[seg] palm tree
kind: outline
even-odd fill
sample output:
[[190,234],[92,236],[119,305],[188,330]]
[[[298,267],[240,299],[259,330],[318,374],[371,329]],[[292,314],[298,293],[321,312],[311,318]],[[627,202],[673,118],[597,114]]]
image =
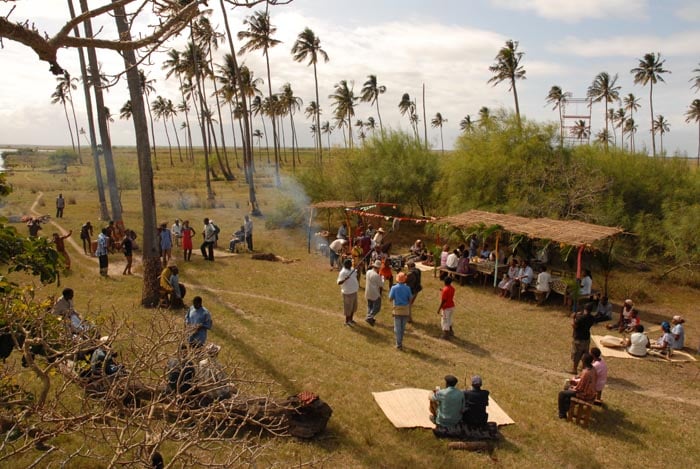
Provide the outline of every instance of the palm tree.
[[366,121],[365,124],[365,128],[371,131],[373,135],[374,135],[377,125],[376,127],[376,122],[373,116],[369,116]]
[[[600,72],[595,78],[593,82],[589,87],[587,93],[587,97],[591,99],[591,102],[597,102],[604,101],[605,105],[605,111],[604,115],[605,119],[605,136],[609,137],[609,128],[608,123],[609,119],[608,108],[608,103],[619,101],[619,91],[621,87],[616,85],[618,77],[617,73],[612,79],[607,72]],[[609,138],[604,140],[606,149],[607,151]]]
[[[150,93],[155,92],[155,89],[153,85],[155,83],[155,79],[148,79],[143,69],[139,69],[139,74],[141,90],[142,93],[145,97],[145,102],[148,103]],[[153,155],[155,164],[155,169],[158,170],[159,169],[157,161],[156,143],[153,125],[153,120],[150,106],[146,105],[146,108],[148,112],[149,120],[149,125],[151,133]]]
[[368,80],[363,85],[361,92],[361,101],[370,103],[370,105],[376,105],[377,112],[380,126],[380,132],[383,132],[383,126],[379,108],[378,97],[386,92],[386,86],[378,84],[376,75],[368,75]]
[[295,96],[290,83],[286,83],[282,88],[282,92],[280,96],[280,107],[290,115],[290,123],[292,134],[292,154],[293,170],[295,170],[295,164],[294,153],[296,148],[297,159],[301,163],[298,146],[294,121],[294,112],[300,109],[303,102],[301,98]]
[[604,143],[607,149],[607,147],[611,140],[611,137],[607,129],[601,129],[596,135],[596,141],[600,143]]
[[[320,40],[311,29],[307,27],[299,34],[292,48],[293,59],[297,62],[302,62],[308,58],[308,64],[313,65],[314,73],[316,105],[315,116],[315,120],[316,128],[320,128],[320,115],[317,70],[316,65],[319,57],[328,62],[329,58],[326,52],[320,47]],[[319,154],[319,162],[322,163],[322,149],[320,133],[317,133],[317,146]]]
[[562,88],[554,84],[550,89],[548,94],[546,98],[546,102],[553,105],[552,110],[558,110],[559,114],[560,124],[560,143],[563,144],[563,118],[562,114],[566,101],[572,96],[572,92],[563,92]]
[[584,138],[590,138],[590,127],[587,125],[585,120],[578,120],[575,124],[570,130],[571,135],[579,140],[579,143],[582,143]]
[[64,114],[68,125],[69,133],[72,145],[73,151],[76,151],[75,141],[73,136],[73,132],[70,120],[68,115],[67,108],[67,103],[71,100],[67,92],[66,88],[62,79],[58,77],[58,83],[54,92],[51,96],[51,104],[61,103],[64,109]]
[[183,75],[183,64],[181,58],[181,53],[175,49],[169,49],[166,55],[166,59],[162,64],[162,69],[167,70],[166,75],[166,81],[172,74],[176,74],[179,82],[179,89],[182,97],[182,101],[178,106],[178,110],[184,112],[186,125],[182,128],[186,129],[187,134],[189,158],[193,163],[194,157],[194,153],[192,141],[191,130],[189,119],[189,107],[187,104],[187,98],[185,88],[182,77]]
[[330,136],[333,132],[334,128],[330,123],[329,121],[325,121],[321,126],[321,132],[327,135],[327,139],[328,151],[330,157],[330,150],[331,146],[330,143]]
[[253,133],[253,137],[258,139],[258,144],[259,152],[260,154],[260,150],[261,140],[263,136],[263,132],[259,129],[255,129]]
[[696,91],[700,91],[700,67],[693,69],[693,73],[697,74],[689,81],[694,84],[690,87],[696,89]]
[[[630,119],[633,120],[635,111],[639,110],[640,106],[639,103],[639,98],[636,98],[634,94],[630,93],[623,99],[624,109],[630,112]],[[634,136],[632,132],[630,142],[630,151],[633,152],[635,151]],[[628,130],[625,126],[625,131],[629,131]]]
[[471,132],[473,129],[473,123],[469,114],[460,121],[460,130],[464,133]]
[[490,114],[490,110],[488,107],[484,106],[482,107],[481,107],[478,113],[479,117],[479,127],[483,128],[488,127],[492,124],[492,118]]
[[520,64],[524,53],[517,51],[519,43],[510,39],[506,41],[505,45],[495,57],[496,62],[488,68],[495,75],[486,83],[493,83],[494,86],[504,81],[509,82],[509,90],[513,92],[515,104],[516,118],[520,127],[520,114],[518,98],[516,86],[516,80],[525,78],[526,71]]
[[650,92],[649,96],[652,132],[652,150],[653,156],[656,156],[655,133],[653,130],[654,115],[653,108],[653,85],[659,82],[664,82],[662,75],[670,72],[662,67],[666,61],[661,59],[661,53],[647,53],[639,62],[638,67],[632,69],[631,72],[634,76],[634,83],[646,86],[648,82],[650,85]]
[[132,110],[131,100],[127,100],[124,104],[120,109],[120,114],[119,115],[120,119],[127,120],[129,120],[132,116],[133,111]]
[[[263,100],[260,96],[255,96],[252,100],[250,104],[250,110],[252,115],[256,117],[259,116],[262,122],[263,128],[263,133],[265,137],[266,143],[266,149],[268,164],[270,164],[269,141],[267,135],[267,131],[264,116],[267,114],[266,109],[268,106],[269,101],[267,99]],[[259,148],[259,155],[261,158],[261,153]]]
[[69,99],[68,100],[71,108],[77,144],[77,153],[79,161],[82,166],[83,163],[81,153],[81,149],[80,134],[78,130],[78,126],[77,119],[73,102],[72,91],[78,88],[76,83],[79,81],[77,78],[72,78],[67,74],[62,76],[57,78],[57,80],[65,89]]
[[624,131],[630,134],[630,145],[631,151],[634,151],[634,134],[638,131],[638,127],[633,118],[632,119],[631,117],[626,120],[625,124]]
[[663,144],[663,135],[670,131],[670,126],[668,122],[662,114],[658,114],[655,119],[652,126],[652,133],[658,133],[660,137],[660,152],[662,156],[664,155]]
[[412,129],[417,140],[419,140],[417,126],[416,104],[415,101],[411,100],[409,93],[404,93],[401,100],[398,105],[401,115],[408,117]]
[[615,117],[614,122],[616,122],[621,131],[621,148],[625,149],[624,148],[624,136],[626,120],[627,120],[626,113],[624,108],[619,108],[615,113]]
[[355,104],[358,98],[354,96],[353,86],[352,82],[349,86],[346,80],[341,80],[340,82],[334,85],[334,93],[328,96],[333,101],[332,106],[335,109],[334,114],[337,121],[344,122],[347,118],[349,148],[352,148],[353,143],[351,122],[352,118],[355,114],[354,109]]
[[[167,121],[169,116],[168,111],[169,108],[168,103],[169,100],[167,100],[161,96],[157,96],[155,100],[151,104],[152,111],[155,115],[156,119],[162,119],[168,145],[169,151],[169,155],[171,167],[175,166],[174,165],[172,157],[172,147],[167,126]],[[170,108],[172,108],[172,102],[170,102]]]
[[700,167],[700,99],[693,100],[685,114],[687,123],[694,121],[698,123],[698,149],[697,162]]
[[[244,24],[248,25],[248,30],[238,32],[238,39],[246,41],[240,49],[241,54],[257,50],[262,50],[266,60],[269,98],[273,97],[269,53],[269,49],[281,43],[280,41],[271,37],[276,31],[276,27],[271,25],[269,15],[267,11],[259,11],[244,20]],[[273,144],[275,159],[275,171],[276,185],[278,188],[281,184],[279,172],[279,150],[276,120],[272,118]]]
[[114,123],[115,121],[112,114],[111,113],[110,109],[106,106],[104,106],[103,109],[107,124],[107,132],[111,137],[109,125],[110,123]]
[[444,155],[444,149],[443,130],[443,126],[448,120],[444,118],[440,112],[438,111],[431,121],[432,128],[440,128],[441,146],[441,151]]

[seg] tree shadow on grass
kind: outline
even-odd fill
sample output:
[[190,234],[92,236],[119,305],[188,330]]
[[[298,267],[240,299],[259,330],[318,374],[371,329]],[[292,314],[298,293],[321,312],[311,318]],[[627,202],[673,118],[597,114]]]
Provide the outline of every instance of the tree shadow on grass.
[[616,377],[608,377],[607,384],[608,386],[612,385],[613,387],[617,387],[622,388],[626,390],[639,390],[644,389],[635,383],[628,380]]
[[591,422],[588,428],[591,432],[597,435],[615,438],[615,439],[641,447],[647,446],[647,443],[640,437],[648,431],[642,426],[629,420],[626,412],[618,408],[607,407],[603,409],[593,409],[591,416]]

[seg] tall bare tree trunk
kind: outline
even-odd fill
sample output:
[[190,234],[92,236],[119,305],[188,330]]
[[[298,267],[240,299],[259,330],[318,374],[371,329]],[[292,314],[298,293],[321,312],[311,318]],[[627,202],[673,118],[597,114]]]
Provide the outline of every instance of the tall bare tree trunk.
[[[106,203],[104,186],[97,148],[97,144],[92,105],[89,82],[83,48],[78,48],[80,66],[88,121],[88,127],[91,149],[96,176],[96,181],[100,211],[100,218],[107,221],[110,218]],[[72,20],[76,16],[72,0],[68,0],[68,5]],[[77,24],[74,28],[74,33],[76,37],[81,37]]]
[[[107,117],[105,114],[105,108],[96,53],[94,48],[87,48],[88,58],[93,88],[95,92],[95,99],[97,108],[98,124],[103,153],[112,213],[112,218],[118,226],[123,225],[121,205],[119,198],[119,193],[117,183],[116,171],[114,165],[112,150],[107,121]],[[91,20],[87,19],[84,23],[86,37],[90,38],[93,37]],[[84,13],[88,11],[87,0],[80,0],[81,11]]]
[[[137,61],[133,51],[123,51],[123,55],[126,69],[127,81],[132,107],[132,119],[134,126],[136,141],[141,195],[143,230],[142,251],[144,272],[143,279],[143,286],[141,302],[143,306],[154,307],[159,304],[159,276],[161,268],[157,236],[157,224],[156,209],[148,132],[148,124],[141,90],[139,73],[136,65]],[[131,40],[126,16],[123,7],[117,7],[115,11],[115,19],[118,30],[123,40]]]

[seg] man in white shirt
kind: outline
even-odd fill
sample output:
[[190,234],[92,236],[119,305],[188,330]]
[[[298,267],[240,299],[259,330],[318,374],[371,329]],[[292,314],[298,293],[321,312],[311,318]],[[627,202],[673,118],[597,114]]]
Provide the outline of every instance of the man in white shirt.
[[350,327],[355,324],[353,317],[357,309],[357,295],[359,288],[359,284],[356,271],[352,267],[352,259],[346,259],[343,263],[343,267],[338,276],[337,284],[341,286],[341,291],[343,298],[343,304],[345,319],[345,325]]
[[446,262],[446,266],[447,270],[454,272],[456,272],[459,262],[459,250],[455,250],[447,256]]
[[591,271],[587,269],[585,272],[584,278],[581,281],[580,295],[587,296],[591,295],[592,289],[592,280]]
[[536,286],[536,292],[535,294],[538,305],[542,305],[548,297],[551,290],[550,284],[551,280],[551,274],[547,270],[546,266],[542,266],[542,271],[538,274]]
[[367,301],[367,316],[365,321],[373,327],[375,324],[375,317],[380,312],[381,306],[381,296],[383,285],[383,277],[378,273],[382,265],[381,260],[377,259],[372,265],[372,269],[369,270],[366,275],[365,298]]
[[174,224],[172,225],[171,230],[172,236],[175,240],[176,244],[178,247],[181,245],[182,233],[182,226],[179,219],[176,219]]

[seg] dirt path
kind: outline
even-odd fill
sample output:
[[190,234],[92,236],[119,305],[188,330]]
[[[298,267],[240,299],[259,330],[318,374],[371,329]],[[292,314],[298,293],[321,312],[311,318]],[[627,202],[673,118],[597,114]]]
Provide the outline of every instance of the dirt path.
[[[282,304],[298,310],[303,310],[336,318],[337,313],[305,304],[259,294],[241,291],[216,289],[201,283],[192,278],[187,280],[189,286],[215,294],[220,297],[230,295],[274,302],[278,304]],[[700,399],[691,399],[672,396],[660,392],[643,389],[639,389],[622,384],[608,384],[612,389],[623,390],[655,399],[692,405],[700,408]],[[492,354],[492,357],[500,362],[538,373],[539,374],[551,375],[561,379],[570,377],[570,374],[517,360],[497,354]],[[446,342],[412,327],[409,333],[424,341],[432,341],[435,345],[457,347],[457,345]],[[80,245],[71,238],[68,238],[69,243],[79,255],[79,260],[93,259],[90,255],[85,255]],[[240,314],[246,314],[245,310],[234,304],[223,302],[225,306]],[[110,262],[110,268],[121,272],[125,266],[125,262]],[[41,215],[35,208],[43,195],[40,191],[30,209],[33,214]],[[63,234],[69,232],[53,219],[49,222]],[[98,272],[97,262],[93,262],[93,271]],[[137,257],[134,255],[134,268],[136,264]],[[225,255],[220,257],[234,257]],[[265,319],[270,322],[270,317]]]

